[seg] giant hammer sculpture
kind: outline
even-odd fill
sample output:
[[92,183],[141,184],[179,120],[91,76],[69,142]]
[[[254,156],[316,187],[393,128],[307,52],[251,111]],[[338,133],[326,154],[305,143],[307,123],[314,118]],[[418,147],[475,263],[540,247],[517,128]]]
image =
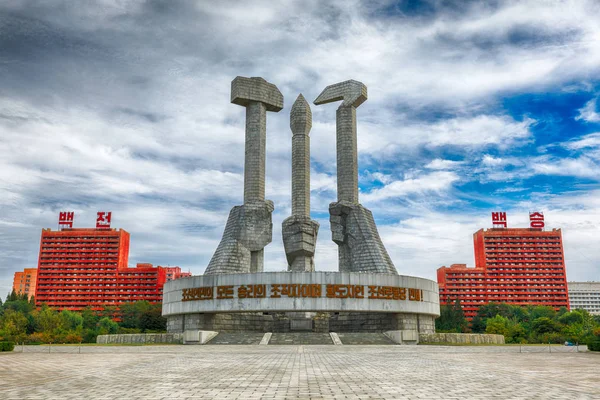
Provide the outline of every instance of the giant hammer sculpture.
[[367,100],[367,87],[359,81],[350,80],[326,87],[313,103],[319,105],[343,100],[336,113],[337,190],[338,201],[330,204],[329,209],[332,234],[332,239],[338,246],[339,270],[345,272],[398,273],[380,238],[371,211],[359,204],[358,199],[358,166],[356,108]]
[[309,135],[312,125],[312,114],[309,105],[301,93],[292,107],[290,115],[290,127],[293,133],[292,140],[292,215],[282,222],[282,231],[284,246],[288,263],[288,270],[296,272],[310,272],[315,270],[314,261],[315,246],[319,227],[319,223],[310,219],[310,139]]
[[283,107],[283,96],[276,86],[259,77],[237,77],[232,81],[231,92],[231,102],[246,107],[244,186],[244,205],[232,207],[223,236],[206,270],[205,275],[216,274],[262,272],[264,265],[264,247],[272,241],[272,213],[274,209],[273,201],[265,200],[266,125],[266,111],[279,112]]

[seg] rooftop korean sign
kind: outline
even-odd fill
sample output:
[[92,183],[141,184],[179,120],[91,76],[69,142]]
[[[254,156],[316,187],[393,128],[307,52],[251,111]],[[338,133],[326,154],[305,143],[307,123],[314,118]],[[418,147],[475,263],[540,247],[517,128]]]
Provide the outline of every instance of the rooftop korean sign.
[[112,213],[110,212],[97,212],[96,228],[110,228],[111,224],[111,217]]
[[545,226],[544,216],[543,213],[539,212],[530,212],[529,214],[530,224],[530,228],[534,228],[543,229]]
[[74,212],[70,212],[66,211],[67,212],[60,212],[59,215],[59,220],[58,222],[59,228],[72,228],[73,226],[74,216]]
[[494,228],[506,228],[507,226],[507,219],[506,212],[492,212],[492,223]]

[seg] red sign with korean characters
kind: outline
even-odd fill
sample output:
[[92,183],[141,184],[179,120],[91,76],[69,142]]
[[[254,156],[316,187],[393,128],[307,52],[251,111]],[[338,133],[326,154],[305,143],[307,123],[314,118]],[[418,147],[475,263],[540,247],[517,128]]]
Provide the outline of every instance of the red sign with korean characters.
[[110,212],[97,212],[97,215],[96,228],[110,228],[111,222],[111,217],[112,213]]
[[492,212],[492,221],[493,227],[502,227],[506,228],[507,226],[507,219],[506,212]]
[[543,213],[539,212],[530,212],[529,216],[530,220],[530,228],[534,228],[543,229],[545,226],[544,216]]
[[59,221],[58,223],[59,227],[65,227],[72,228],[73,226],[74,216],[74,212],[60,212],[59,215]]

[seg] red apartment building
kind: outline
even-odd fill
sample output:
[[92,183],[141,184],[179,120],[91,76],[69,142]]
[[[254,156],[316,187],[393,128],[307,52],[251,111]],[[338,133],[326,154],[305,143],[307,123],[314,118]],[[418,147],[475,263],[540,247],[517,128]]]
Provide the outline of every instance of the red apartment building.
[[176,267],[164,267],[158,266],[158,268],[162,268],[165,270],[166,274],[166,281],[169,281],[181,278],[188,277],[192,276],[191,272],[182,272],[180,267],[174,266]]
[[449,267],[442,267],[437,270],[437,277],[440,290],[440,304],[448,304],[460,299],[466,317],[470,321],[476,314],[479,306],[492,302],[502,302],[517,305],[545,305],[557,309],[563,306],[569,308],[566,274],[563,251],[561,229],[544,231],[540,228],[493,228],[488,230],[481,229],[474,234],[475,268],[467,268],[465,264],[454,264]]
[[182,273],[180,267],[155,267],[151,264],[139,264],[134,268],[128,268],[128,263],[130,236],[128,232],[109,228],[83,229],[68,228],[55,231],[46,228],[42,230],[37,276],[37,285],[35,299],[38,306],[44,303],[51,307],[59,309],[79,310],[87,306],[98,308],[105,305],[116,305],[126,302],[145,300],[155,303],[162,301],[162,289],[165,282],[190,273]]

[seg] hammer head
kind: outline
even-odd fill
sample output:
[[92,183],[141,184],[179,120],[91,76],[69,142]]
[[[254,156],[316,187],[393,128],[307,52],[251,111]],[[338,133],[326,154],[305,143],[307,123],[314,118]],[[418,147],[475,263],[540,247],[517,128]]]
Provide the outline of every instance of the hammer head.
[[315,100],[313,104],[318,105],[325,104],[337,101],[343,100],[341,107],[347,107],[351,106],[356,107],[360,106],[363,102],[367,100],[367,88],[363,83],[353,80],[350,80],[327,86]]
[[253,77],[249,78],[237,76],[232,82],[231,87],[231,103],[237,104],[243,106],[247,106],[250,102],[255,101],[265,104],[267,111],[279,112],[283,107],[283,96],[276,86],[259,77]]
[[308,135],[311,129],[312,125],[312,114],[309,103],[305,99],[302,94],[299,94],[291,109],[290,116],[290,127],[294,135],[299,134],[304,134]]

